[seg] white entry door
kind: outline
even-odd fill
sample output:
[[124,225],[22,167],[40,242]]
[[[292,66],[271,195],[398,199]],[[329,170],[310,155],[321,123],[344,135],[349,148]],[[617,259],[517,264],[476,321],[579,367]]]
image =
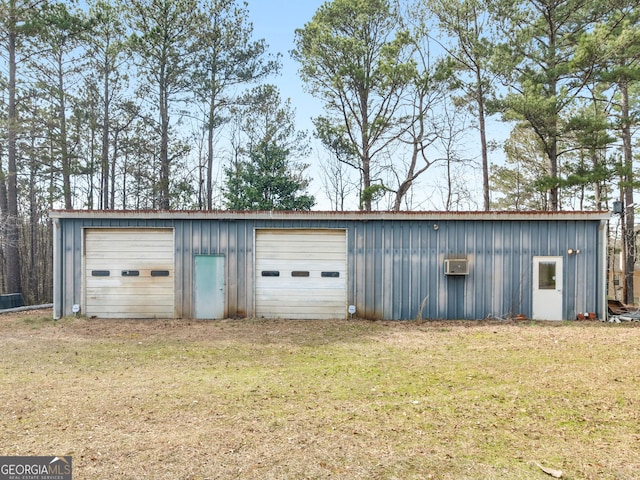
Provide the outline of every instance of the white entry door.
[[563,320],[563,297],[562,293],[563,277],[563,257],[533,257],[533,275],[532,318],[539,320]]

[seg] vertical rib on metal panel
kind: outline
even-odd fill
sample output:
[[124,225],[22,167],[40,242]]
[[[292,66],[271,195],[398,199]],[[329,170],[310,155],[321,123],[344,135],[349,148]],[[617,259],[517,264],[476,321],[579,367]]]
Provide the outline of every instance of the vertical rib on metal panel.
[[242,300],[246,286],[246,278],[253,278],[253,272],[247,268],[246,253],[244,249],[246,233],[246,222],[242,221],[238,222],[230,222],[226,225],[225,240],[225,248],[228,259],[228,273],[227,278],[229,290],[228,301],[230,314],[235,317],[240,316],[247,316],[248,312],[246,306]]
[[[601,291],[600,283],[602,279],[600,272],[599,224],[595,222],[586,223],[580,222],[569,222],[566,237],[566,243],[560,246],[561,253],[566,256],[565,282],[566,288],[565,298],[566,302],[565,316],[570,319],[575,317],[577,313],[590,312],[599,312],[602,301],[599,296],[592,293]],[[569,255],[566,250],[570,249],[580,252]]]
[[409,244],[409,254],[404,268],[407,269],[410,294],[409,301],[409,309],[404,316],[406,318],[418,318],[420,313],[421,295],[422,289],[420,272],[422,271],[421,265],[420,240],[421,230],[416,222],[409,222],[408,226]]
[[381,251],[378,247],[380,240],[379,236],[380,232],[380,226],[379,222],[369,222],[364,225],[364,235],[363,256],[362,261],[363,265],[362,269],[363,301],[363,310],[367,318],[375,319],[376,304],[375,306],[376,298],[375,284],[385,281],[381,276]]
[[517,314],[530,315],[531,309],[531,302],[533,273],[531,270],[533,266],[533,256],[531,252],[533,247],[532,238],[536,223],[530,222],[520,222],[521,228],[521,248],[519,258],[519,267],[516,273],[520,281],[520,294],[519,311],[513,313]]
[[[475,295],[480,299],[476,307],[480,313],[479,317],[484,318],[494,313],[494,297],[491,290],[491,284],[490,280],[493,276],[492,272],[491,238],[491,223],[486,221],[480,221],[476,226],[475,245],[472,245],[470,251],[474,252],[470,264],[470,277],[472,274]],[[483,277],[487,272],[490,276],[487,278]]]
[[354,300],[358,314],[364,318],[375,319],[384,319],[384,291],[389,288],[385,285],[389,279],[385,277],[385,262],[384,253],[383,222],[375,221],[353,224],[356,231],[356,238],[354,246],[355,262],[355,269],[354,273],[355,291]]
[[577,255],[567,255],[567,246],[572,244],[571,248],[575,248],[577,237],[575,222],[569,222],[563,225],[563,228],[558,229],[558,234],[563,236],[564,242],[562,250],[558,249],[558,253],[564,257],[563,268],[563,319],[575,318],[577,305],[581,303],[577,297],[582,286],[582,279],[577,276],[580,269],[578,264],[580,261]]
[[398,303],[399,307],[398,314],[398,318],[405,319],[415,318],[418,308],[416,301],[417,295],[412,280],[411,269],[412,271],[412,259],[414,255],[412,237],[412,224],[404,220],[402,223],[402,233],[401,240],[402,244],[397,247],[401,249],[402,260],[401,269],[403,289],[400,293]]
[[[73,304],[82,304],[82,255],[83,251],[82,244],[83,236],[82,228],[78,225],[77,227],[69,229],[66,233],[66,237],[65,242],[68,250],[72,251],[71,258],[65,264],[65,282],[68,294],[67,298],[71,301],[65,306],[66,315],[72,315],[71,308]],[[80,222],[74,219],[76,225]]]
[[420,222],[418,226],[419,230],[418,247],[420,254],[419,267],[420,265],[420,280],[421,288],[419,292],[419,300],[422,311],[422,318],[438,318],[437,301],[437,295],[440,278],[438,270],[438,230],[434,229],[436,222],[430,223]]
[[443,236],[442,225],[438,223],[438,230],[433,229],[427,230],[425,237],[425,255],[427,256],[426,263],[428,275],[427,296],[428,294],[428,318],[442,318],[441,304],[439,298],[444,276],[440,267],[441,263],[440,244],[444,243]]
[[174,297],[174,314],[178,319],[183,317],[192,318],[192,276],[191,245],[193,234],[190,223],[179,221],[174,224],[174,285],[175,290]]
[[[444,291],[442,297],[444,308],[444,317],[447,318],[459,319],[464,317],[463,313],[464,303],[464,288],[466,279],[465,276],[446,276],[443,285]],[[464,247],[464,233],[463,226],[456,221],[446,222],[444,233],[446,236],[446,240],[442,257],[440,263],[441,274],[443,274],[444,264],[444,260],[448,258],[459,258],[464,256],[463,245]]]
[[349,244],[351,249],[351,253],[348,257],[352,257],[352,268],[350,269],[351,275],[352,295],[351,302],[356,308],[357,315],[364,315],[365,311],[364,290],[364,275],[363,271],[365,266],[363,260],[364,260],[365,240],[365,224],[361,223],[354,226],[352,234],[353,238],[353,242]]
[[247,316],[248,312],[248,295],[249,291],[248,287],[253,284],[253,280],[254,276],[249,272],[254,272],[252,261],[252,247],[253,241],[249,233],[246,222],[238,223],[238,245],[235,264],[238,272],[238,280],[236,296],[237,300],[236,305],[237,305],[235,315]]
[[383,257],[381,279],[382,277],[381,288],[381,303],[376,306],[376,318],[386,319],[387,312],[392,313],[393,299],[392,292],[394,287],[393,282],[393,248],[392,250],[394,223],[383,221],[382,224],[382,259]]
[[356,258],[356,250],[355,246],[356,238],[356,228],[351,227],[346,229],[346,242],[347,250],[346,254],[347,262],[347,305],[356,305],[355,299],[356,295],[355,284]]
[[404,272],[407,276],[408,304],[403,312],[402,318],[408,319],[417,318],[420,312],[421,296],[421,278],[418,274],[421,270],[419,243],[420,230],[415,222],[407,222],[406,229],[406,237],[408,242],[405,246],[405,257],[403,267]]
[[183,222],[175,222],[173,225],[173,252],[174,286],[175,289],[173,307],[174,311],[173,313],[176,318],[189,317],[191,312],[191,303],[186,293],[191,291],[191,262],[186,259],[191,259],[191,232],[190,225]]
[[64,296],[63,287],[64,283],[62,275],[62,266],[64,258],[64,249],[62,243],[60,219],[56,218],[52,221],[53,227],[53,283],[53,301],[54,305],[53,312],[53,318],[56,320],[62,317],[64,306]]
[[238,258],[236,253],[237,239],[236,222],[228,221],[224,221],[219,223],[219,239],[218,250],[227,257],[227,294],[226,298],[228,303],[228,313],[232,316],[236,316],[238,309],[238,284],[240,271],[238,267]]
[[247,224],[244,220],[240,222],[232,222],[229,226],[229,234],[228,238],[229,272],[228,276],[229,282],[234,282],[230,289],[229,306],[233,309],[232,316],[249,316],[247,300],[247,286],[249,281],[252,281],[253,277],[252,258],[249,254],[247,247],[249,243],[253,243],[253,237],[249,237],[248,234],[252,229],[247,228]]
[[383,290],[382,286],[386,280],[384,277],[383,262],[383,224],[380,222],[369,222],[366,226],[367,233],[366,240],[365,260],[367,263],[366,269],[369,273],[365,276],[365,299],[368,317],[374,319],[382,319],[382,312]]
[[389,301],[389,305],[385,310],[385,320],[390,314],[390,318],[401,318],[401,303],[402,301],[401,292],[406,292],[403,282],[402,261],[402,222],[395,222],[391,224],[392,228],[389,235],[389,240],[390,244],[388,256],[390,265],[389,280],[389,290],[388,295]]
[[254,263],[254,239],[252,230],[247,222],[243,222],[243,234],[246,247],[239,267],[245,270],[244,278],[245,278],[244,282],[241,286],[242,297],[241,310],[236,313],[238,315],[255,315],[255,310],[253,310],[254,300],[254,284],[255,280],[252,272],[255,272]]
[[606,285],[607,279],[607,226],[608,222],[603,220],[599,224],[597,228],[598,232],[598,235],[595,247],[599,260],[598,262],[599,266],[596,278],[598,278],[598,303],[596,308],[600,319],[605,320],[607,313]]
[[[502,254],[504,259],[503,270],[501,273],[503,284],[502,288],[505,289],[503,310],[509,315],[513,316],[522,312],[522,297],[524,277],[521,273],[519,266],[520,252],[520,244],[519,239],[522,232],[522,222],[500,222],[503,229],[503,249]],[[506,282],[505,279],[512,279]]]
[[176,310],[180,304],[180,316],[184,318],[191,318],[194,316],[193,305],[193,255],[200,251],[201,234],[199,225],[192,222],[180,221],[176,221],[174,230],[175,274],[176,289],[175,298]]

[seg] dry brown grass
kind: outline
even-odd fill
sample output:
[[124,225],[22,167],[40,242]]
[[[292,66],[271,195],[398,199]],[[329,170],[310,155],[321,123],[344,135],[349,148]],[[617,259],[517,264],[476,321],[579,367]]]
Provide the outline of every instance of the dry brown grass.
[[565,479],[627,479],[640,478],[640,324],[611,325],[597,322],[543,323],[309,321],[129,321],[68,319],[52,322],[48,311],[0,316],[0,442],[2,455],[73,455],[75,479],[283,479],[314,478],[377,479],[550,479],[535,463],[562,471]]

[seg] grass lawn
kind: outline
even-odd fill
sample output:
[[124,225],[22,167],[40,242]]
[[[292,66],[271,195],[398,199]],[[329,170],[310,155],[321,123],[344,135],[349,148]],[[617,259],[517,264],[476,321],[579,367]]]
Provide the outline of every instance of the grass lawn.
[[179,320],[128,321],[66,318],[53,323],[48,311],[0,315],[0,455],[72,455],[75,479],[326,479],[552,479],[540,466],[561,471],[564,479],[640,479],[640,324],[606,324],[598,322],[545,323],[310,321],[231,320],[206,322]]

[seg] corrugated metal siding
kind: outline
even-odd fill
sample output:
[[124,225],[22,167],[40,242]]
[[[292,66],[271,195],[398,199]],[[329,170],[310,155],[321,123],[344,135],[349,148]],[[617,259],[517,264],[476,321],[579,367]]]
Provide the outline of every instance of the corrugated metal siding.
[[[603,249],[599,244],[598,230],[601,220],[566,220],[562,218],[542,220],[485,219],[441,220],[437,217],[395,220],[388,218],[366,220],[310,218],[275,219],[261,218],[226,219],[186,218],[175,219],[93,218],[87,211],[87,218],[59,218],[62,228],[59,245],[61,270],[57,275],[62,305],[56,310],[68,315],[74,302],[81,302],[81,228],[94,226],[121,227],[170,227],[175,229],[176,273],[176,316],[192,316],[193,254],[218,254],[227,256],[227,301],[228,317],[252,316],[254,283],[253,246],[253,229],[259,228],[343,228],[347,230],[348,256],[348,302],[357,306],[357,316],[374,319],[416,319],[424,299],[423,318],[475,319],[521,313],[531,316],[532,256],[564,256],[565,318],[574,318],[579,311],[603,311],[597,285],[602,281]],[[444,259],[462,255],[469,260],[470,272],[468,276],[453,277],[444,275]],[[568,256],[567,248],[579,249],[581,254]]]
[[180,266],[176,265],[176,270],[181,272],[182,289],[180,296],[176,296],[177,301],[181,301],[181,315],[185,317],[192,317],[193,265],[193,255],[202,254],[209,254],[224,255],[226,259],[226,277],[227,281],[225,290],[226,296],[227,316],[233,318],[253,315],[249,307],[252,301],[253,277],[253,223],[244,221],[215,221],[193,220],[191,221],[176,221],[176,248],[179,255]]
[[[369,318],[414,318],[419,314],[422,300],[426,299],[422,313],[424,318],[449,318],[474,319],[521,314],[530,315],[531,307],[533,256],[565,256],[564,279],[565,303],[565,318],[574,318],[578,311],[597,311],[597,285],[599,277],[598,222],[519,222],[483,221],[473,222],[428,222],[391,222],[354,225],[350,252],[355,285],[353,299],[360,315]],[[446,276],[443,272],[445,258],[466,257],[470,264],[470,273],[466,276]],[[567,256],[567,248],[580,249],[580,255]]]

